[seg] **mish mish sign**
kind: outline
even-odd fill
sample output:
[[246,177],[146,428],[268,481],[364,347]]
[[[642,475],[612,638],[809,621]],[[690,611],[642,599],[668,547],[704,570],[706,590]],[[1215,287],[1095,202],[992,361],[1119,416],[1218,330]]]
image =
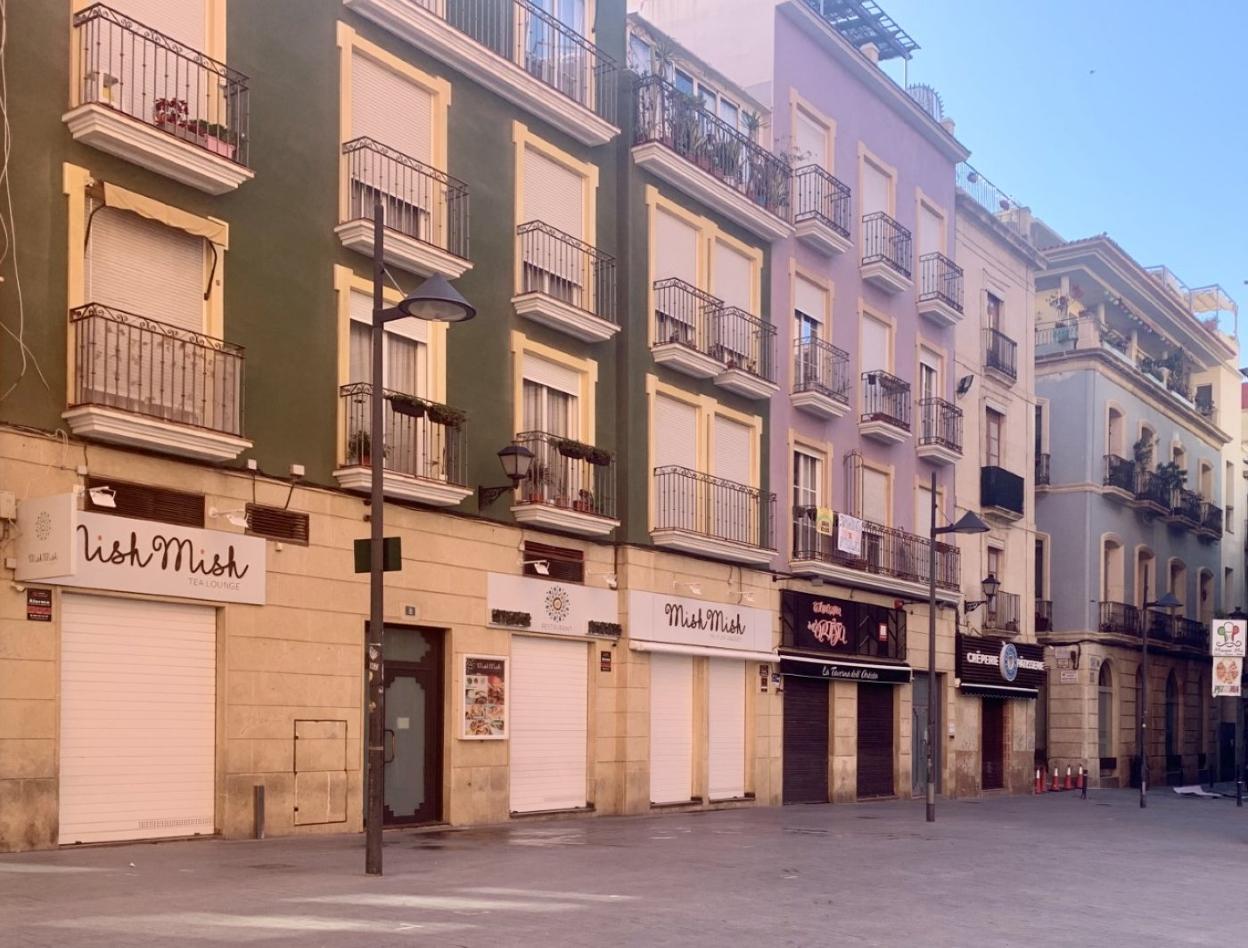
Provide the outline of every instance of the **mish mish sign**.
[[225,532],[77,511],[71,494],[68,505],[64,496],[24,502],[18,518],[23,527],[18,543],[18,580],[35,579],[51,584],[224,602],[264,604],[266,595],[265,540]]
[[634,639],[698,647],[718,647],[769,653],[772,647],[772,613],[767,610],[635,591],[630,593],[628,600],[630,634]]

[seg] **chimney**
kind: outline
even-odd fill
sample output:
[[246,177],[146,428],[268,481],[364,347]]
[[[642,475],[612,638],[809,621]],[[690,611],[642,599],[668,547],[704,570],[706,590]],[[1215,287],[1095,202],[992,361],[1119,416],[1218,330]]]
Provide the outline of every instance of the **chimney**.
[[869,42],[862,45],[860,49],[863,55],[871,62],[878,64],[879,60],[879,49],[876,44]]
[[952,136],[956,136],[956,122],[950,117],[946,116],[940,120],[941,126]]

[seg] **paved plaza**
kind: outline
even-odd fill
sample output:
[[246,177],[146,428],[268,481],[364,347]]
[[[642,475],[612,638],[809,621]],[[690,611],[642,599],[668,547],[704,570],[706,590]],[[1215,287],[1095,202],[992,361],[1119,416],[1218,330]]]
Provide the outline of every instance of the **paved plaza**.
[[0,943],[5,946],[324,945],[948,945],[1109,946],[1242,945],[1248,937],[1248,910],[1241,890],[1248,859],[1248,811],[1227,800],[1181,799],[1159,788],[1143,812],[1131,791],[1093,792],[1086,802],[1073,793],[940,802],[936,824],[926,825],[921,802],[749,809],[631,818],[525,821],[498,828],[387,832],[384,879],[364,877],[361,836],[246,841],[209,840],[102,847],[0,857]]

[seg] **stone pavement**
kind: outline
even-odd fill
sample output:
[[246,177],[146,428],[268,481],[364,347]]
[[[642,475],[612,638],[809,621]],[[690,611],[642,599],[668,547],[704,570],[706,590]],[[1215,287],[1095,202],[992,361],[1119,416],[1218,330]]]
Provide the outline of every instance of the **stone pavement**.
[[0,946],[194,946],[585,945],[707,945],[1108,946],[1241,945],[1248,942],[1248,902],[1240,887],[1248,860],[1248,811],[1227,800],[1182,799],[1159,787],[1141,811],[1134,791],[1092,791],[1086,802],[1073,793],[939,802],[937,823],[928,826],[921,801],[680,813],[641,817],[516,822],[500,828],[387,832],[384,879],[364,877],[360,836],[248,841],[208,840],[86,848],[0,857]]

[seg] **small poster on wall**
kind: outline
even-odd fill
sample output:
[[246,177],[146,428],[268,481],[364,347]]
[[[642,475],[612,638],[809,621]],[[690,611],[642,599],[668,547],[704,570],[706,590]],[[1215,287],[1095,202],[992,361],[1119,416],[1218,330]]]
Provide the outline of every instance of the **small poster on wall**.
[[463,659],[463,727],[461,737],[467,740],[494,740],[507,738],[507,657],[466,655]]
[[1212,697],[1240,697],[1244,659],[1236,657],[1214,657],[1213,662],[1212,689]]

